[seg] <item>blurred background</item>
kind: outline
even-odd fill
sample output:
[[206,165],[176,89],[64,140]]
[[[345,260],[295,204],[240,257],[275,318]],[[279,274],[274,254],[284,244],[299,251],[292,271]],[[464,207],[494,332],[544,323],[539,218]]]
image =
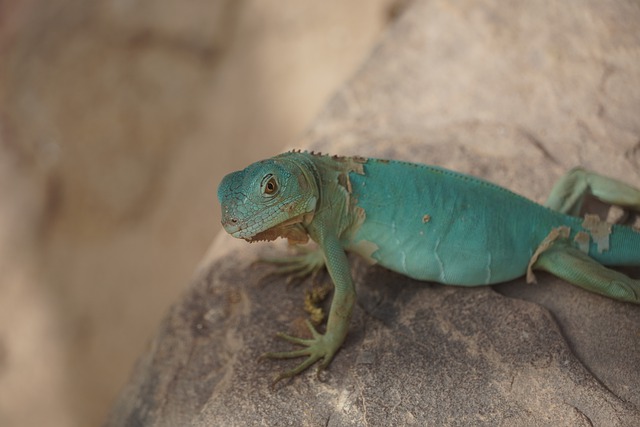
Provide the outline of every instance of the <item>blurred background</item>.
[[8,0],[0,1],[0,426],[98,426],[169,305],[179,297],[220,226],[216,187],[222,175],[292,146],[335,90],[356,71],[379,37],[407,3],[403,0],[185,0],[104,0]]

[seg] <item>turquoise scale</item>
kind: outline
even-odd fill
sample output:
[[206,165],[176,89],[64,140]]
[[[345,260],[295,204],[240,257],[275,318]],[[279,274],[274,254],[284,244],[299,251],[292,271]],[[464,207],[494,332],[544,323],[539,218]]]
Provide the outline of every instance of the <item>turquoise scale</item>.
[[[436,167],[403,162],[369,159],[364,166],[364,174],[350,173],[353,194],[359,207],[364,209],[366,216],[364,223],[357,231],[353,240],[353,248],[365,247],[362,242],[373,242],[378,248],[371,256],[383,266],[416,279],[437,281],[445,284],[471,286],[498,283],[522,276],[536,248],[553,228],[563,225],[571,226],[573,230],[581,230],[581,220],[543,207],[538,204],[501,187],[477,178]],[[617,258],[610,253],[599,258]]]

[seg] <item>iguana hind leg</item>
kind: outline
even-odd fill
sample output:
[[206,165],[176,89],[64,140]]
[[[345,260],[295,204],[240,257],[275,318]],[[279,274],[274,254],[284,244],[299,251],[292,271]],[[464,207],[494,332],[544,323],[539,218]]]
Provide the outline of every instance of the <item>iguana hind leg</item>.
[[578,249],[558,242],[541,254],[533,266],[533,268],[547,271],[573,284],[592,292],[622,301],[640,304],[640,280],[633,279],[619,272],[607,268],[591,258],[586,254]]
[[579,216],[581,208],[586,196],[591,195],[606,203],[620,206],[640,213],[640,190],[620,181],[591,172],[581,168],[574,168],[561,178],[554,186],[545,204],[549,208],[574,216]]

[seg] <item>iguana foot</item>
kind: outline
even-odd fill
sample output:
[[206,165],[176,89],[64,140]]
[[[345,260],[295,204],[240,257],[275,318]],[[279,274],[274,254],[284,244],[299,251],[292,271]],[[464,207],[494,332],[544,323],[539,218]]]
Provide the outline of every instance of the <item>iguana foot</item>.
[[304,247],[297,248],[301,253],[292,256],[284,257],[266,257],[258,259],[256,262],[273,264],[277,267],[266,276],[279,275],[287,275],[287,284],[289,285],[297,281],[300,281],[310,275],[314,280],[317,275],[325,266],[325,261],[323,253],[320,248],[311,249]]
[[312,335],[312,338],[306,339],[295,337],[282,333],[278,333],[277,337],[294,344],[306,347],[301,349],[283,352],[271,352],[263,354],[260,359],[286,359],[302,357],[307,357],[307,359],[293,369],[281,373],[276,376],[272,384],[273,385],[277,384],[280,380],[298,375],[315,363],[321,360],[318,370],[318,374],[328,366],[341,344],[342,340],[335,340],[333,336],[317,332],[311,323],[307,319],[306,323]]

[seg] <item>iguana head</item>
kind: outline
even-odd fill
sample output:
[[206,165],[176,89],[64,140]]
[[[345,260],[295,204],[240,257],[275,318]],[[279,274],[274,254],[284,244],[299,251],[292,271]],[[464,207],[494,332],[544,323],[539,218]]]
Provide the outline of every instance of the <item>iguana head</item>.
[[285,237],[294,242],[304,242],[309,239],[302,224],[310,222],[313,216],[318,198],[318,189],[314,177],[312,167],[303,157],[296,158],[295,153],[286,154],[252,164],[243,170],[232,173],[224,177],[218,188],[218,196],[222,209],[222,224],[225,230],[234,237],[249,241],[266,240],[273,240],[279,237]]

